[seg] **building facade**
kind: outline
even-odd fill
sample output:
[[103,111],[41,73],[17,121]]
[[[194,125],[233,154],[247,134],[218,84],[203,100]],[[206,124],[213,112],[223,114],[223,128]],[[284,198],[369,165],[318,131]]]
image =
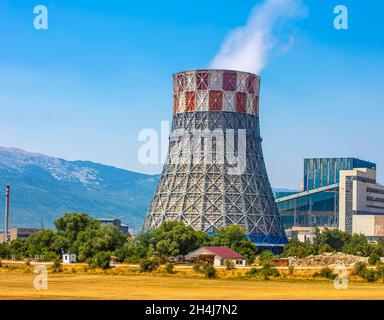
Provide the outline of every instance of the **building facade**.
[[116,226],[119,230],[121,232],[125,234],[127,234],[129,233],[129,229],[128,225],[124,224],[122,224],[120,219],[114,218],[116,219],[110,218],[98,218],[97,220],[103,225],[111,225]]
[[[8,237],[8,241],[12,241],[18,238],[25,239],[29,237],[31,235],[40,231],[41,231],[41,229],[33,228],[11,228]],[[5,242],[4,239],[4,233],[1,233],[0,236],[0,242]]]
[[294,229],[298,227],[321,227],[338,228],[343,231],[354,233],[363,233],[369,239],[374,240],[384,235],[384,227],[383,223],[384,213],[384,187],[376,182],[376,167],[374,163],[354,158],[317,158],[304,160],[304,179],[303,190],[296,192],[276,193],[276,202],[278,206],[283,224],[286,229]]

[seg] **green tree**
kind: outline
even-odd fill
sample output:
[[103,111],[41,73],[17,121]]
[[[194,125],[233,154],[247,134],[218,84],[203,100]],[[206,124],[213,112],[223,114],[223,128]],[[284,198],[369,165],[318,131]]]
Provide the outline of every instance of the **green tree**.
[[112,252],[119,248],[123,246],[127,240],[126,236],[119,231],[117,227],[110,225],[100,225],[95,228],[94,226],[89,226],[85,228],[85,230],[79,232],[76,239],[71,246],[73,252],[78,253],[79,260],[83,261],[94,256],[99,252]]
[[28,257],[32,258],[37,255],[42,255],[42,256],[46,255],[50,256],[49,252],[55,251],[51,248],[51,244],[53,243],[55,235],[55,232],[51,230],[43,230],[29,236],[25,241],[25,245],[27,248],[27,253]]
[[369,256],[368,260],[368,264],[371,265],[375,265],[380,262],[381,262],[380,257],[377,253],[371,253]]
[[156,253],[161,257],[165,257],[183,255],[198,248],[201,242],[205,241],[209,237],[204,237],[201,233],[197,233],[192,227],[188,226],[181,222],[177,221],[166,221],[158,228],[154,230],[153,235],[155,246]]
[[10,254],[10,248],[8,244],[6,243],[0,243],[0,258],[9,258]]
[[314,245],[320,248],[326,244],[327,244],[335,250],[339,252],[340,252],[344,245],[351,241],[351,235],[348,233],[341,231],[337,229],[330,229],[326,228],[320,233],[318,230],[314,239]]
[[140,270],[143,272],[152,272],[156,270],[160,265],[160,261],[158,259],[154,258],[150,259],[151,258],[145,258],[140,261]]
[[295,239],[291,239],[284,249],[284,256],[291,257],[296,257],[303,258],[313,253],[313,251],[310,245],[299,241],[300,240]]
[[9,249],[10,254],[16,258],[17,259],[19,259],[27,257],[28,247],[26,246],[26,242],[24,239],[18,238],[10,242]]
[[257,247],[252,242],[246,235],[246,233],[244,229],[237,225],[230,225],[230,226],[219,228],[215,237],[213,236],[210,244],[216,246],[226,246],[230,248],[240,254],[246,259],[249,264],[251,262],[255,259]]
[[64,215],[58,218],[54,222],[54,224],[57,229],[57,237],[54,242],[54,246],[55,250],[70,251],[76,253],[76,248],[73,248],[72,245],[76,240],[79,233],[87,229],[96,229],[100,226],[100,222],[98,220],[91,217],[87,214],[83,213],[65,213]]
[[318,253],[320,254],[326,252],[335,252],[335,248],[334,250],[328,243],[326,243],[322,245],[319,249]]
[[103,251],[95,254],[92,258],[91,262],[91,266],[95,268],[108,269],[109,267],[110,260],[110,256],[111,256],[109,252],[103,252]]
[[139,263],[141,259],[143,259],[151,256],[153,251],[152,238],[152,233],[147,232],[143,232],[138,235],[134,237],[129,238],[127,242],[121,247],[116,250],[115,253],[121,262],[122,261],[129,263]]

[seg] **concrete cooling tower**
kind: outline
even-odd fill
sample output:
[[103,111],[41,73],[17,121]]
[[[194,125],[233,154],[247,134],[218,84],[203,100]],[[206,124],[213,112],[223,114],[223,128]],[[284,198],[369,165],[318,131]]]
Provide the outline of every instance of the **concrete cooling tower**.
[[259,125],[259,77],[251,73],[223,70],[196,70],[178,73],[173,76],[174,92],[173,120],[168,154],[159,183],[145,220],[144,229],[151,230],[161,225],[163,221],[172,220],[182,221],[195,229],[214,234],[217,229],[221,227],[236,224],[244,228],[249,238],[259,247],[271,247],[277,249],[288,242],[286,237],[268,178],[263,158]]

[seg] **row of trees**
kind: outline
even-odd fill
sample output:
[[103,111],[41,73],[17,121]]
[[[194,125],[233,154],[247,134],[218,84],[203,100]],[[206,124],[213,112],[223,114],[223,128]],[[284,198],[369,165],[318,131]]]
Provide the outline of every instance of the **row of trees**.
[[86,261],[93,258],[98,252],[112,252],[119,248],[123,247],[127,240],[127,236],[121,233],[115,226],[109,225],[101,225],[99,221],[86,214],[66,214],[53,222],[58,231],[48,230],[44,230],[37,233],[33,234],[26,239],[19,239],[14,240],[8,245],[2,244],[0,247],[0,256],[6,258],[15,257],[16,259],[33,258],[40,255],[44,261],[50,261],[60,257],[61,253],[75,253],[80,261]]
[[240,253],[249,261],[254,260],[257,248],[246,236],[245,231],[237,225],[219,229],[216,236],[211,236],[201,231],[196,231],[181,222],[166,222],[152,232],[142,232],[135,237],[128,237],[120,232],[114,225],[101,225],[99,221],[86,214],[78,214],[74,213],[64,215],[53,221],[57,231],[49,230],[44,230],[34,234],[25,239],[17,239],[8,244],[0,244],[0,257],[5,258],[13,257],[17,259],[32,258],[40,255],[44,261],[51,261],[59,258],[62,253],[75,253],[79,261],[88,262],[110,255],[116,255],[121,262],[138,263],[143,259],[156,258],[162,263],[172,257],[182,256],[204,245],[227,246]]
[[[117,256],[120,261],[130,263],[139,263],[146,259],[156,259],[158,263],[172,260],[172,258],[185,255],[189,252],[203,246],[226,246],[241,254],[250,262],[254,260],[257,252],[257,248],[246,235],[244,230],[236,225],[218,229],[214,237],[201,231],[196,231],[181,222],[165,222],[158,228],[150,232],[141,232],[135,237],[128,237],[120,232],[114,225],[101,225],[99,221],[86,214],[72,214],[64,215],[55,220],[54,224],[57,230],[44,230],[32,235],[26,239],[17,239],[8,244],[0,244],[0,257],[5,258],[13,257],[20,259],[41,256],[43,260],[48,261],[59,259],[62,253],[75,253],[79,261],[91,263],[95,260],[98,264],[102,260],[104,266],[111,255]],[[373,254],[377,256],[384,256],[384,239],[376,244],[370,244],[363,235],[350,234],[334,229],[330,230],[326,229],[322,233],[317,229],[313,244],[302,243],[296,240],[291,240],[281,256],[293,256],[304,257],[309,255],[335,251],[364,256],[369,256]],[[260,257],[261,261],[272,253],[265,252]]]

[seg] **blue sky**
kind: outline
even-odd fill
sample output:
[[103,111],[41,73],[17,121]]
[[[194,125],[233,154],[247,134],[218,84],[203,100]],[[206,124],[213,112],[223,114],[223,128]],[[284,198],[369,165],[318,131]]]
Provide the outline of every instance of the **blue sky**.
[[[90,160],[141,172],[156,173],[161,172],[161,166],[144,166],[137,161],[137,151],[141,144],[137,139],[138,132],[145,128],[160,129],[160,120],[171,120],[172,100],[172,72],[207,67],[219,50],[222,43],[230,31],[245,24],[252,8],[262,1],[147,1],[133,2],[120,0],[65,1],[9,0],[0,2],[0,145],[17,147],[71,160]],[[384,116],[384,41],[382,20],[384,5],[383,1],[337,0],[304,0],[308,14],[277,29],[275,36],[284,40],[292,36],[289,48],[270,51],[266,67],[261,71],[261,130],[265,160],[273,187],[297,188],[300,184],[304,157],[355,156],[378,163],[378,181],[384,182],[383,124]],[[333,28],[333,8],[339,4],[347,5],[349,12],[349,30],[337,30]],[[48,7],[49,29],[37,31],[33,27],[33,7],[40,4]]]

